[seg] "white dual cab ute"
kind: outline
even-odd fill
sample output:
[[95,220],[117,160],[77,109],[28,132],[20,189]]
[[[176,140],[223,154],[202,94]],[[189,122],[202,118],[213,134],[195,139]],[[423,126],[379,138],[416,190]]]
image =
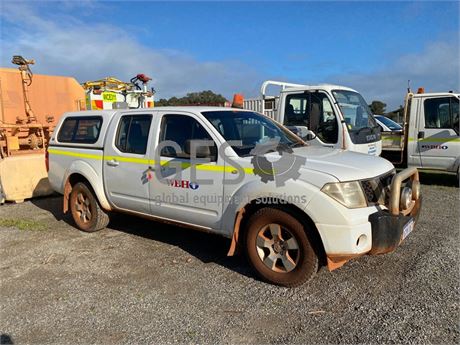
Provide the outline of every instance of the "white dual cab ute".
[[[243,108],[260,112],[283,124],[296,134],[313,145],[330,147],[374,155],[381,155],[382,145],[380,134],[380,128],[374,118],[372,113],[363,97],[356,90],[343,86],[329,84],[307,85],[268,80],[261,84],[261,98],[244,100]],[[281,88],[278,95],[268,95],[268,88]]]
[[417,169],[411,167],[396,174],[392,164],[379,157],[342,150],[315,146],[306,143],[283,126],[259,113],[240,109],[208,107],[159,107],[151,109],[88,111],[64,114],[52,136],[49,147],[49,180],[54,189],[63,195],[64,212],[70,211],[77,227],[84,231],[92,232],[108,226],[110,212],[122,212],[219,234],[231,239],[228,255],[233,255],[237,249],[244,249],[254,270],[266,281],[289,287],[298,286],[313,277],[320,264],[327,264],[331,270],[360,255],[385,253],[394,250],[413,229],[421,206],[420,186]]

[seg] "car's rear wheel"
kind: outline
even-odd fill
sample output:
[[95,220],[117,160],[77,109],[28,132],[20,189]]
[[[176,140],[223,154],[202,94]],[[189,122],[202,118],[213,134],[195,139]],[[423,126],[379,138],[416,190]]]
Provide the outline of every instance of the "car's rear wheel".
[[457,170],[457,176],[456,174],[457,180],[457,187],[460,187],[460,165]]
[[298,286],[308,281],[314,276],[318,269],[318,258],[308,237],[305,229],[302,223],[301,223],[291,215],[281,210],[272,208],[263,208],[252,215],[247,224],[246,241],[246,252],[249,260],[252,266],[262,279],[274,284],[289,287],[293,287]]
[[86,232],[94,232],[105,228],[109,222],[109,216],[100,206],[96,197],[90,187],[88,187],[84,182],[78,182],[73,187],[70,196],[70,208],[73,219],[79,229]]

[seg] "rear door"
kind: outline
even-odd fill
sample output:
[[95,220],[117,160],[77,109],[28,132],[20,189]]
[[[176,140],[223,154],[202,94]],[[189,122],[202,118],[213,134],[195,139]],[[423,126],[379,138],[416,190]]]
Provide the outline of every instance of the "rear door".
[[152,124],[153,112],[147,112],[137,113],[129,112],[117,114],[108,132],[104,150],[104,181],[106,193],[109,199],[117,208],[149,214],[150,210],[149,199],[149,188],[148,184],[149,164],[148,156],[149,152],[150,133],[152,130]]
[[452,96],[448,97],[425,98],[421,108],[420,125],[418,135],[418,149],[420,154],[422,168],[427,168],[447,170],[452,170],[456,159],[460,156],[459,127],[459,98]]

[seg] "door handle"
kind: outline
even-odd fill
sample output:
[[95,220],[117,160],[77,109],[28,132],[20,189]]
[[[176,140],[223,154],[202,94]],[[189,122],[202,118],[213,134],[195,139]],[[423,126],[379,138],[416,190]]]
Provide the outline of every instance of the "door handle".
[[426,136],[425,135],[424,131],[419,131],[418,134],[418,139],[422,139]]
[[114,167],[118,166],[119,164],[119,162],[115,160],[109,160],[111,161],[107,161],[107,165]]

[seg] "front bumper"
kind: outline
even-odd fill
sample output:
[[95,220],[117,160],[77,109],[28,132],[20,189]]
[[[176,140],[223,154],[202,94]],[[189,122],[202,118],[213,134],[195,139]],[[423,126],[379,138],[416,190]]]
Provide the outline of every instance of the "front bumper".
[[392,251],[400,244],[403,239],[404,228],[410,225],[410,222],[414,222],[413,227],[417,222],[421,208],[422,200],[421,194],[416,200],[414,197],[408,210],[400,210],[399,205],[400,194],[403,181],[410,179],[410,184],[419,183],[419,176],[417,168],[407,168],[394,176],[391,185],[391,193],[388,210],[381,210],[369,216],[369,220],[372,228],[372,249],[368,254],[373,255],[387,253]]
[[372,247],[368,254],[371,255],[384,254],[392,251],[403,241],[403,233],[404,227],[412,221],[414,221],[416,225],[418,220],[422,203],[422,197],[415,201],[415,204],[410,214],[406,215],[401,214],[395,215],[391,214],[388,210],[382,210],[372,214],[368,217],[371,224],[372,238]]
[[417,168],[407,168],[394,176],[391,183],[391,191],[388,209],[380,209],[368,216],[368,224],[370,223],[371,239],[372,237],[371,249],[361,253],[353,254],[349,253],[340,255],[333,252],[327,254],[328,266],[330,270],[336,269],[352,258],[365,254],[374,255],[386,253],[393,251],[402,241],[404,236],[404,228],[412,222],[414,222],[413,227],[417,223],[422,203],[422,197],[418,196],[412,200],[410,207],[405,210],[400,210],[399,203],[401,189],[403,182],[410,179],[410,183],[419,183],[419,177]]

